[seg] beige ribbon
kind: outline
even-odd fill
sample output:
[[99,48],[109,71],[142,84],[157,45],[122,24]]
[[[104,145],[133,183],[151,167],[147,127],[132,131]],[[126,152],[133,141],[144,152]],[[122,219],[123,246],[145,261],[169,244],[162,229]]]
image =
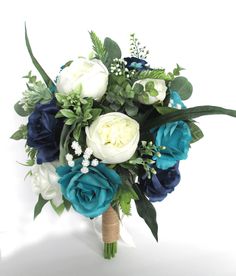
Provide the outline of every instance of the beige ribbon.
[[118,216],[115,210],[110,206],[108,210],[102,214],[102,234],[104,243],[112,243],[117,241],[118,240],[119,240],[120,229],[120,225]]

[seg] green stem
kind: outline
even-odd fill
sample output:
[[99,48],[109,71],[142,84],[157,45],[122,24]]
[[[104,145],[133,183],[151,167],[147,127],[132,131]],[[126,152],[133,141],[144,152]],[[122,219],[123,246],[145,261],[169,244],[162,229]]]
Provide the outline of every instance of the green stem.
[[110,259],[114,257],[115,257],[115,256],[117,252],[117,242],[112,242],[114,243],[104,243],[104,258],[106,259]]

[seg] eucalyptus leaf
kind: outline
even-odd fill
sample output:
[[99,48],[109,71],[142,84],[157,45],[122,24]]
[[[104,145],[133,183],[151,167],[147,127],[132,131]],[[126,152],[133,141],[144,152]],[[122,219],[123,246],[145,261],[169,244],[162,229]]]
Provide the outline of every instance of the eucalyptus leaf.
[[192,94],[193,89],[192,85],[188,80],[187,78],[183,77],[176,77],[171,83],[170,90],[173,91],[177,91],[179,94],[182,100],[186,100],[190,98]]
[[104,47],[107,53],[106,55],[105,62],[106,66],[109,68],[114,59],[116,58],[120,59],[121,57],[121,52],[120,48],[117,43],[110,38],[106,37],[104,41]]
[[16,113],[20,116],[24,117],[28,116],[31,112],[27,110],[27,111],[24,110],[22,106],[22,103],[21,105],[19,100],[14,106],[14,109]]

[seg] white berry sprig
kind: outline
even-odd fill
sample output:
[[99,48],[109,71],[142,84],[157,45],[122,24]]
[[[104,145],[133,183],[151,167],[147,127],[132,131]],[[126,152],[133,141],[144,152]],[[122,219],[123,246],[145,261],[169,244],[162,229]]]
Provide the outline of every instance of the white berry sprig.
[[[92,159],[91,157],[93,153],[93,151],[91,148],[87,147],[84,152],[82,150],[82,148],[77,141],[73,141],[71,145],[71,147],[74,151],[74,154],[79,157],[83,153],[82,166],[81,170],[81,173],[85,174],[89,172],[89,166],[95,167],[98,166],[99,162],[96,158]],[[69,166],[74,168],[75,162],[73,159],[73,155],[69,153],[65,155],[65,157]]]

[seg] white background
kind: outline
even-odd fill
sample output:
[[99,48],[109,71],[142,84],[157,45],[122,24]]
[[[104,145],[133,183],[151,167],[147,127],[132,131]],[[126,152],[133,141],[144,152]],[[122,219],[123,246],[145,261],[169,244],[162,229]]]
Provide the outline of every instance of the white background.
[[24,43],[24,21],[27,22],[29,35],[34,53],[49,75],[54,78],[58,72],[60,66],[70,59],[80,55],[89,55],[91,48],[88,31],[93,30],[102,38],[109,36],[118,42],[126,57],[129,52],[129,34],[135,32],[139,38],[149,49],[151,53],[149,60],[152,66],[163,67],[171,70],[177,62],[187,70],[183,73],[192,83],[194,87],[193,97],[185,104],[189,106],[209,104],[236,109],[236,42],[235,37],[236,21],[234,1],[227,0],[221,1],[158,1],[89,1],[19,1],[7,0],[0,3],[0,72],[0,123],[0,245],[2,257],[0,264],[0,276],[73,275],[128,275],[132,273],[137,275],[184,276],[223,276],[236,275],[236,224],[235,219],[236,201],[235,160],[236,120],[230,117],[218,116],[199,118],[199,123],[205,134],[205,138],[193,145],[187,161],[181,162],[182,181],[173,193],[161,203],[156,204],[159,227],[159,244],[155,242],[146,226],[133,208],[133,216],[124,221],[136,244],[136,249],[121,245],[116,259],[109,262],[101,258],[101,244],[94,232],[90,221],[72,212],[59,218],[47,207],[34,223],[32,217],[36,196],[32,194],[30,182],[22,180],[28,169],[15,163],[25,161],[24,143],[9,140],[9,136],[15,131],[23,120],[15,115],[12,105],[20,98],[25,86],[24,81],[21,77],[33,68]]

